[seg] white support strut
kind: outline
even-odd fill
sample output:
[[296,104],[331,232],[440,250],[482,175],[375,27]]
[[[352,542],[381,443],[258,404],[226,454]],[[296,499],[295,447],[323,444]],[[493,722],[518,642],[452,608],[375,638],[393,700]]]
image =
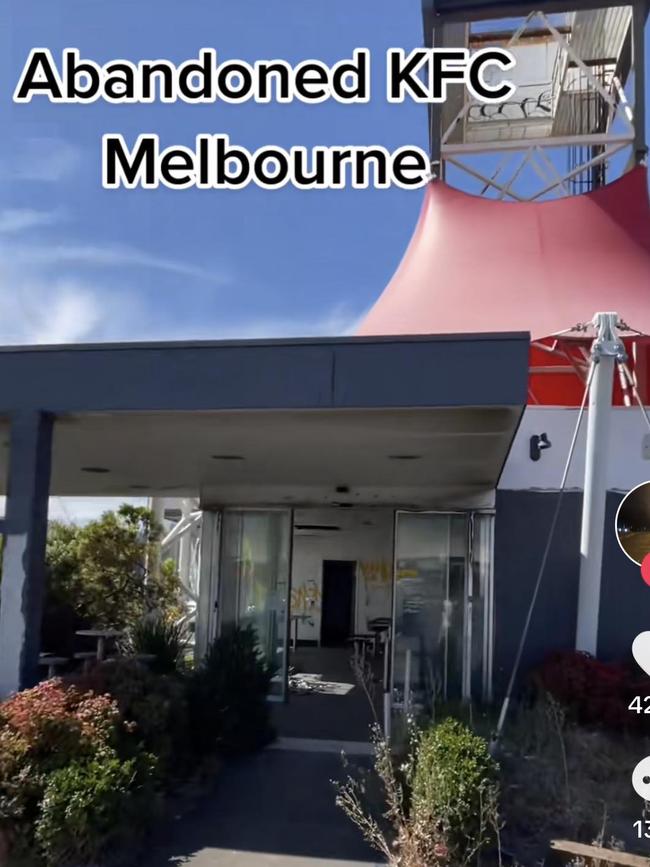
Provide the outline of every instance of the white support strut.
[[597,336],[592,347],[592,353],[595,369],[590,389],[585,460],[585,471],[580,550],[580,568],[576,641],[576,649],[587,652],[595,656],[597,652],[600,603],[605,512],[606,508],[608,448],[613,386],[616,363],[625,359],[625,348],[617,333],[618,317],[616,313],[596,313],[593,323],[597,330]]

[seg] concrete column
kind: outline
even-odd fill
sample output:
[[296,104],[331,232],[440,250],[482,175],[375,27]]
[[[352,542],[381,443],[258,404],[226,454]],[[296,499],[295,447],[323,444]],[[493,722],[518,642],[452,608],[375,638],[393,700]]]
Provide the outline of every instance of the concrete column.
[[36,411],[25,411],[12,416],[11,427],[6,515],[4,524],[5,544],[2,559],[2,581],[0,585],[0,697],[35,683],[40,641],[40,631],[45,579],[45,552],[50,475],[53,420],[51,416]]

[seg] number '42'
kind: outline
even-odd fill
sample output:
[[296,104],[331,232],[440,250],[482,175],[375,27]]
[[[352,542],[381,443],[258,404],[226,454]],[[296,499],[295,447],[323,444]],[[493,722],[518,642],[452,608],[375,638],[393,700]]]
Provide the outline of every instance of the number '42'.
[[650,714],[650,696],[635,696],[631,703],[629,704],[628,709],[638,714]]

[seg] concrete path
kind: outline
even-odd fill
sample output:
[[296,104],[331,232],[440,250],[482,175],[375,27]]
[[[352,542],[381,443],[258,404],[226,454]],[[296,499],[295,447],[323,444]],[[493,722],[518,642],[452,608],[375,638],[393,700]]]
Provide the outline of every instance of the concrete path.
[[[297,651],[291,651],[290,662],[297,672],[320,673],[323,681],[336,682],[347,687],[349,691],[342,695],[319,693],[302,695],[291,693],[289,703],[275,703],[273,707],[273,721],[279,735],[288,737],[367,741],[374,717],[367,697],[357,682],[351,667],[351,652],[349,648],[323,648],[299,647]],[[378,701],[381,701],[381,660],[375,660],[375,669],[379,682],[376,686]]]
[[145,867],[170,867],[175,864],[193,867],[351,867],[365,861],[365,866],[379,863],[378,857],[366,847],[356,828],[334,804],[335,792],[330,780],[344,777],[340,756],[333,752],[298,751],[275,748],[228,765],[221,773],[213,793],[207,796],[196,812],[179,820],[156,845]]

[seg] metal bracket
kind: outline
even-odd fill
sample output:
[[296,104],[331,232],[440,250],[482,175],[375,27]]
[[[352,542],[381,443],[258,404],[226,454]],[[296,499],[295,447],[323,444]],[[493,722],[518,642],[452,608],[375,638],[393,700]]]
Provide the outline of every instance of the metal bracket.
[[592,323],[597,330],[597,336],[592,345],[591,352],[592,357],[596,362],[603,357],[613,357],[620,361],[628,360],[625,347],[618,334],[618,329],[620,322],[618,314],[613,312],[600,312],[595,315]]

